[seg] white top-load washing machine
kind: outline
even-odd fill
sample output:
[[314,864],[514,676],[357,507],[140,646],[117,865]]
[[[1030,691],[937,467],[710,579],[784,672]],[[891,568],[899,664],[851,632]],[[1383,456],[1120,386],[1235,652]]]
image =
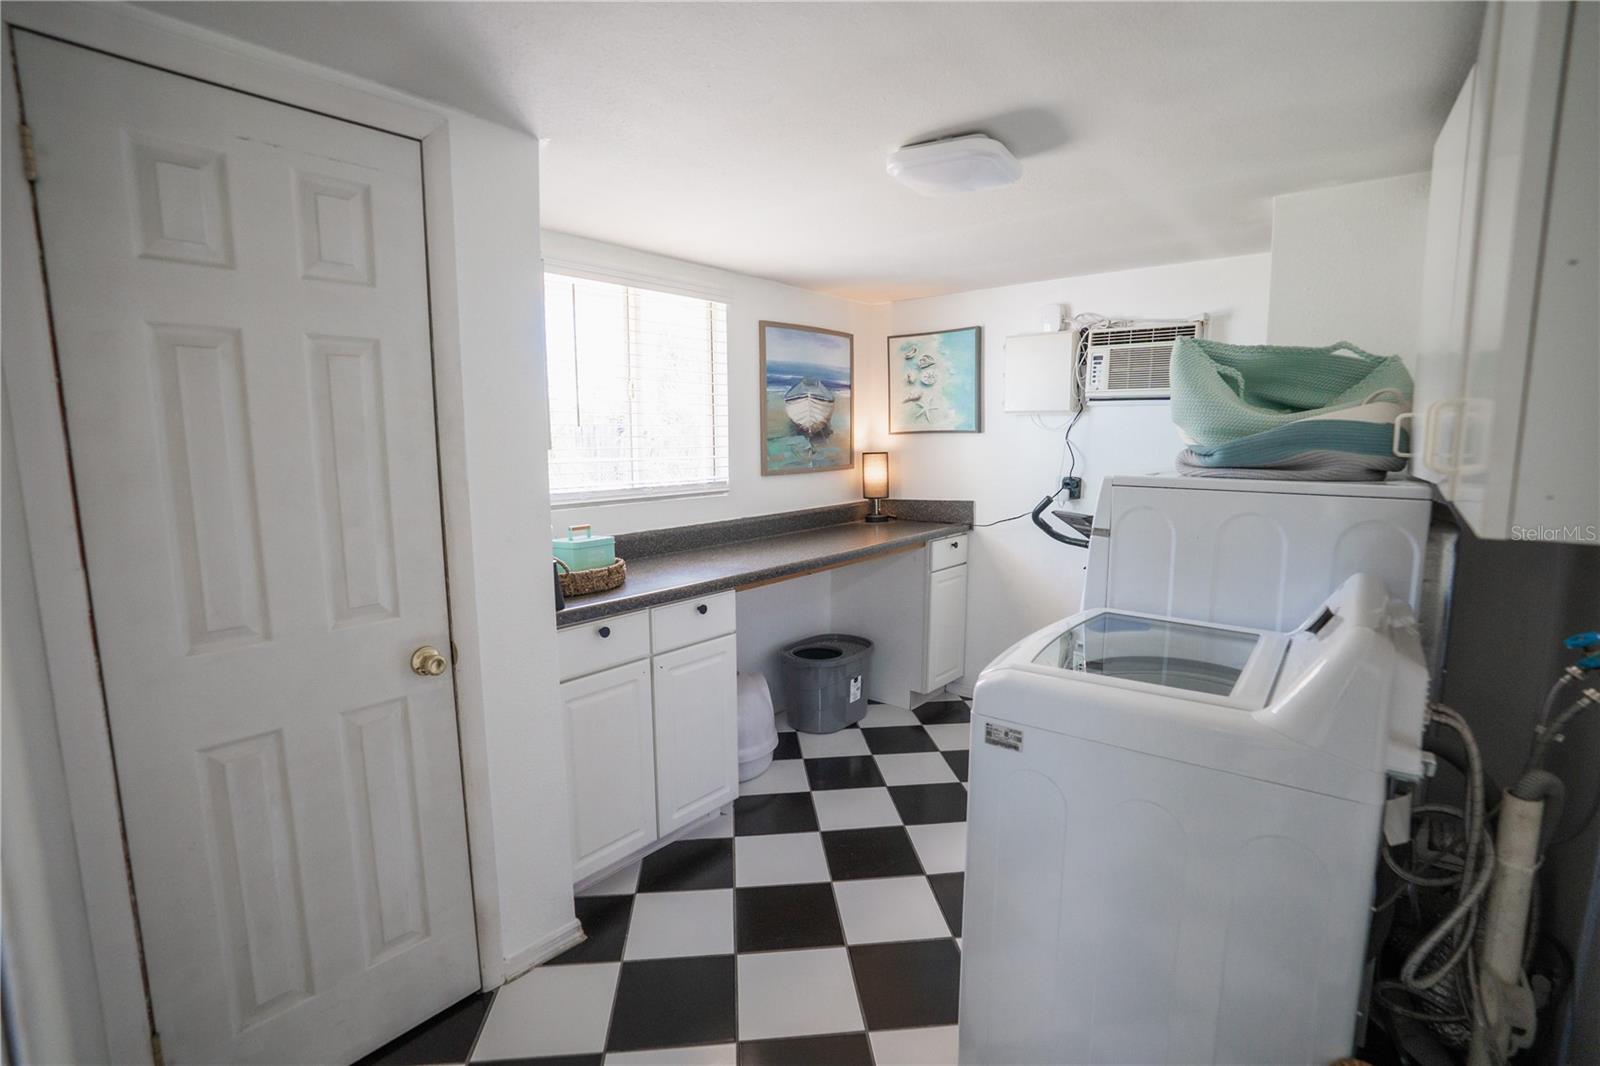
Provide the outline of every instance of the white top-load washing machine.
[[1349,1052],[1354,1032],[1386,775],[1417,776],[1428,679],[1411,611],[1418,593],[1429,508],[1426,488],[1409,483],[1348,485],[1116,477],[1101,489],[1083,611],[1041,630],[1004,652],[979,678],[974,704],[960,1021],[962,1063],[1325,1063]]

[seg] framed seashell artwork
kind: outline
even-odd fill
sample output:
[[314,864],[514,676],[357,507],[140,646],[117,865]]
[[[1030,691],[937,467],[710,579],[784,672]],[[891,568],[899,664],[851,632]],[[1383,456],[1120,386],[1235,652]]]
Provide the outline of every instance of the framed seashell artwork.
[[981,326],[888,337],[889,429],[891,433],[981,432]]

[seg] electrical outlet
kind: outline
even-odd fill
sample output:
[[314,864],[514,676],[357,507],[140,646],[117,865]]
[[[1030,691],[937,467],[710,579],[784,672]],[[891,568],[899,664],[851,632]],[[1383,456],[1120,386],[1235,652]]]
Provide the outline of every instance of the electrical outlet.
[[1082,479],[1075,477],[1064,477],[1062,480],[1062,488],[1067,494],[1069,500],[1076,500],[1081,498],[1082,494]]

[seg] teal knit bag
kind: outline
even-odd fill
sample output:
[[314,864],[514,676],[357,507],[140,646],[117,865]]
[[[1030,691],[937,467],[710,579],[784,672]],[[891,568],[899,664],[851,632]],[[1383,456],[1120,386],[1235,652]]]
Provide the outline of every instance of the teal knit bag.
[[1192,445],[1205,450],[1309,419],[1386,400],[1409,407],[1413,392],[1413,380],[1399,357],[1378,357],[1344,341],[1323,348],[1233,345],[1185,337],[1177,342],[1171,356],[1171,411],[1174,422]]

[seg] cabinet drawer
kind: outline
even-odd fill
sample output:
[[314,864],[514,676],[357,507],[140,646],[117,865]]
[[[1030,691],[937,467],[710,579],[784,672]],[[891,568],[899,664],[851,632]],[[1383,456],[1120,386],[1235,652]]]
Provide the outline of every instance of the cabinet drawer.
[[929,571],[937,571],[966,563],[968,552],[968,534],[963,534],[929,542]]
[[635,660],[646,658],[650,653],[649,619],[644,611],[563,628],[557,631],[557,648],[560,679],[564,681]]
[[657,607],[651,610],[651,634],[653,651],[657,654],[735,632],[735,594],[731,591]]

